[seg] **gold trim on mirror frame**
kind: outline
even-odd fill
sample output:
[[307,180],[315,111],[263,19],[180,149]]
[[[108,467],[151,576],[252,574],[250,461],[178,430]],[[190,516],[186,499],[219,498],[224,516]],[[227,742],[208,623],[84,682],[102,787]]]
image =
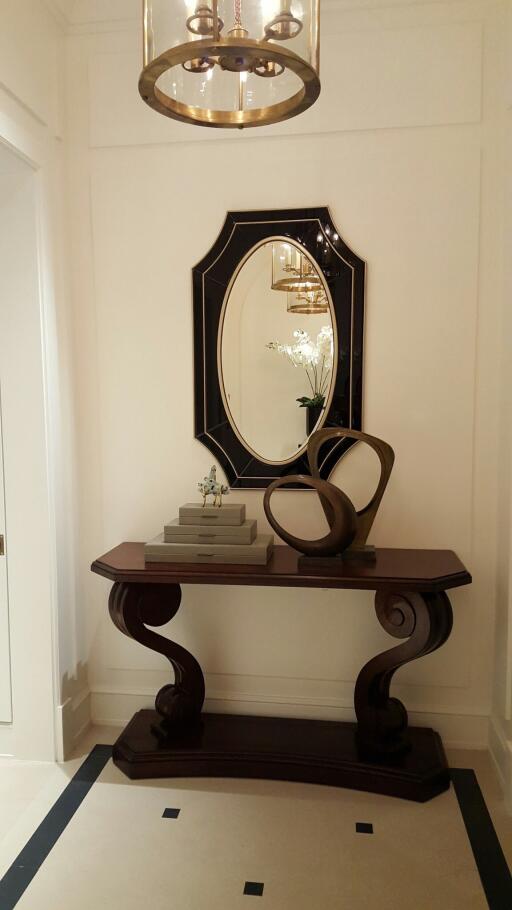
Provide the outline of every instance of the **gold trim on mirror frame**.
[[[234,433],[242,444],[259,462],[270,465],[286,465],[292,463],[307,451],[309,436],[305,441],[303,445],[287,459],[279,460],[270,460],[255,451],[243,437],[239,431],[233,416],[226,396],[222,365],[222,338],[225,315],[231,292],[235,282],[241,270],[250,257],[259,249],[276,240],[288,242],[302,250],[299,242],[283,236],[276,235],[263,239],[246,253],[235,270],[227,287],[222,306],[217,337],[217,368],[219,379],[219,384],[224,407]],[[326,294],[326,302],[328,306],[325,311],[330,313],[331,322],[333,329],[333,364],[337,364],[339,351],[338,338],[338,330],[334,307],[329,289],[322,279],[322,286]],[[333,370],[328,395],[322,412],[321,419],[323,421],[330,408],[334,393],[335,375]],[[315,267],[319,269],[319,266],[308,253],[308,257]],[[204,302],[204,281],[203,283],[203,304]]]

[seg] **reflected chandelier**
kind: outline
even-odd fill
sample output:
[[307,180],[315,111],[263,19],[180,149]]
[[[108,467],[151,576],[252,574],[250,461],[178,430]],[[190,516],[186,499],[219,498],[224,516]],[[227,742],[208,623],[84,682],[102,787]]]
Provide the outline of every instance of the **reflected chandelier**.
[[297,247],[285,241],[277,241],[272,244],[272,272],[271,289],[278,291],[287,292],[287,309],[289,313],[310,314],[321,314],[329,312],[329,306],[324,286],[321,278],[311,260]]
[[271,286],[273,290],[291,292],[310,292],[322,290],[323,286],[320,277],[313,264],[305,254],[295,246],[285,242],[279,241],[272,244],[272,277]]
[[315,291],[308,291],[293,293],[288,293],[287,302],[287,312],[308,315],[317,315],[329,313],[329,305],[324,289]]
[[139,82],[139,91],[144,101],[160,113],[183,122],[212,127],[241,128],[267,125],[293,117],[310,107],[319,95],[319,0],[180,0],[143,0],[143,68]]

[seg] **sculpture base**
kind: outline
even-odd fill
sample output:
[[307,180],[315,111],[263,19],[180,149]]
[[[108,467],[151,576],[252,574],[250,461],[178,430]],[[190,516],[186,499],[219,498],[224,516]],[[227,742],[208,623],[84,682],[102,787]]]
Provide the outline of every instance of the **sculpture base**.
[[309,556],[303,555],[298,558],[298,568],[309,571],[317,569],[323,570],[333,568],[339,570],[346,562],[357,563],[372,564],[376,562],[376,552],[375,547],[369,545],[357,548],[349,548],[339,555],[333,556]]
[[178,726],[164,739],[152,730],[160,721],[157,711],[143,710],[136,714],[116,742],[113,752],[114,763],[131,779],[174,777],[220,777],[274,779],[344,787],[424,802],[448,789],[450,781],[448,768],[440,736],[430,728],[409,728],[410,749],[404,754],[384,760],[362,759],[356,746],[356,724],[274,717],[216,714],[202,714],[188,725]]

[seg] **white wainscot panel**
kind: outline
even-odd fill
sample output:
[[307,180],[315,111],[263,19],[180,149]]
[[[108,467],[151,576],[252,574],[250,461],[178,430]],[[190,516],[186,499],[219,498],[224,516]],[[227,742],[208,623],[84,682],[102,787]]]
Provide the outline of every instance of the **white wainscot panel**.
[[481,60],[482,28],[479,22],[395,29],[369,29],[322,36],[322,94],[313,108],[300,116],[276,126],[245,131],[212,130],[179,124],[152,111],[139,97],[137,85],[141,64],[139,47],[133,44],[128,51],[96,54],[90,58],[90,142],[93,147],[131,145],[226,138],[242,140],[256,132],[258,136],[435,125],[441,124],[479,122],[481,114]]
[[38,118],[54,129],[58,129],[58,60],[61,49],[59,38],[59,32],[50,12],[40,0],[17,0],[17,2],[2,3],[2,26],[0,30],[0,82]]

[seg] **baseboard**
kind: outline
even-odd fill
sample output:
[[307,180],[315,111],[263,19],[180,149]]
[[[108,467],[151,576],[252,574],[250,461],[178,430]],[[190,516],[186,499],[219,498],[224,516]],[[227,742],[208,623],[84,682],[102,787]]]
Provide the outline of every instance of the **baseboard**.
[[57,741],[56,745],[57,761],[64,761],[71,755],[74,749],[91,724],[91,694],[88,688],[80,691],[76,696],[68,698],[64,703],[57,708],[56,727],[56,733]]
[[512,741],[508,739],[504,725],[502,721],[499,717],[493,716],[489,720],[489,749],[494,766],[504,794],[507,811],[512,814]]
[[[265,715],[327,720],[353,721],[355,717],[352,702],[344,699],[292,699],[288,696],[284,699],[276,695],[239,694],[211,691],[205,702],[205,710],[209,712]],[[488,731],[489,719],[486,714],[468,713],[441,707],[435,708],[427,707],[409,711],[410,725],[431,727],[439,732],[447,748],[478,749],[488,749]],[[93,724],[124,727],[138,710],[154,706],[154,690],[111,688],[91,686],[91,716]]]

